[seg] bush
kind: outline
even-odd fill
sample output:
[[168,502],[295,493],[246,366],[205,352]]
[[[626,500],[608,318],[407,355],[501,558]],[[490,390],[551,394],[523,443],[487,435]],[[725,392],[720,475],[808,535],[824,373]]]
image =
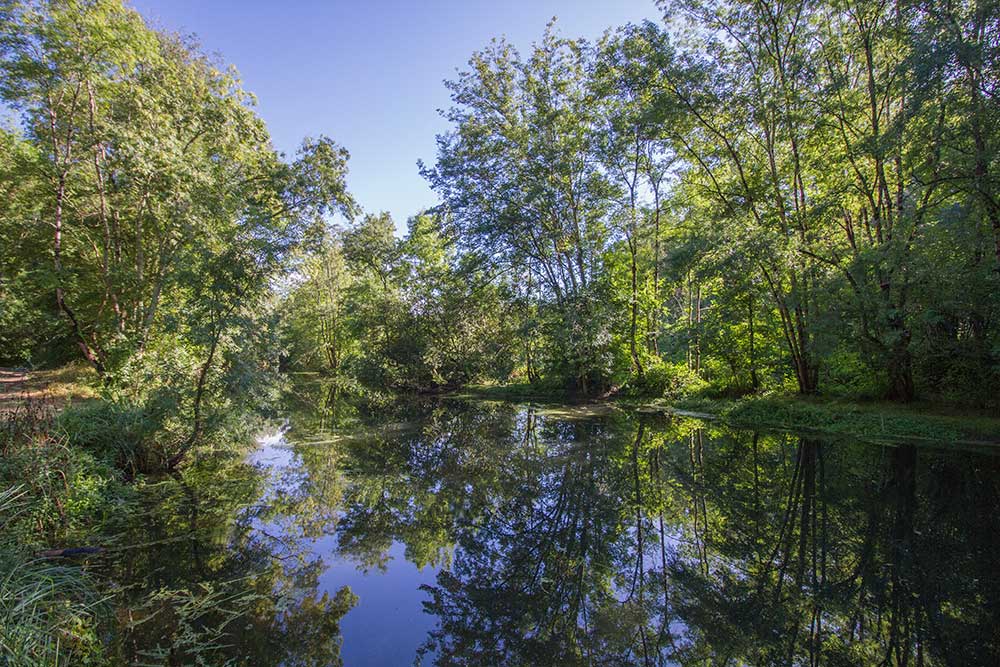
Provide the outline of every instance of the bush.
[[144,407],[102,400],[69,407],[59,414],[55,426],[56,432],[61,433],[71,447],[79,448],[133,477],[138,473],[159,471],[169,452],[157,441],[164,437],[158,420]]
[[672,363],[659,360],[651,361],[645,371],[644,376],[641,380],[635,379],[631,382],[629,388],[637,394],[653,397],[678,398],[698,393],[705,390],[709,384],[688,368],[685,363]]
[[0,524],[4,536],[18,543],[45,546],[63,539],[81,527],[90,525],[111,510],[108,497],[119,493],[117,471],[89,453],[69,446],[67,438],[58,436],[51,413],[31,402],[27,402],[17,410],[3,413],[0,425],[0,489],[18,488],[17,512]]

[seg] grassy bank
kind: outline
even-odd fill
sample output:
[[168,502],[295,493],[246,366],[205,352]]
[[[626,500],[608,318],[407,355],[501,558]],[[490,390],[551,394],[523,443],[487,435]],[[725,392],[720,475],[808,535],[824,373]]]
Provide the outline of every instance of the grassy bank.
[[863,402],[819,397],[783,396],[750,397],[738,399],[723,399],[697,395],[672,399],[653,399],[621,395],[608,398],[586,399],[559,392],[548,391],[525,384],[469,386],[451,396],[488,400],[548,402],[609,402],[624,408],[657,411],[717,420],[736,426],[752,428],[766,428],[848,436],[874,440],[906,440],[1000,444],[1000,418],[988,414],[936,404],[919,403],[906,405],[888,402]]
[[583,401],[587,399],[569,393],[525,383],[512,383],[508,384],[469,385],[448,393],[448,397],[503,401],[538,401],[542,402]]
[[108,517],[121,513],[133,497],[113,463],[74,444],[57,422],[57,406],[66,402],[39,390],[34,378],[26,378],[16,390],[17,399],[8,394],[0,409],[0,535],[0,665],[100,664],[102,657],[101,635],[108,630],[109,611],[106,592],[101,591],[79,560],[48,557],[47,550],[90,546],[89,538]]
[[[176,525],[185,542],[195,539],[197,522],[183,528],[184,512],[176,509],[198,497],[193,487],[207,479],[200,492],[212,497],[218,479],[252,485],[254,477],[239,477],[246,439],[241,432],[231,443],[213,440],[205,452],[203,469],[193,464],[194,473],[163,474],[161,449],[174,441],[142,408],[101,398],[95,374],[84,367],[74,366],[48,371],[0,370],[0,665],[21,666],[134,664],[138,654],[149,664],[166,664],[165,654],[171,656],[170,664],[225,664],[223,634],[236,609],[247,614],[265,597],[249,589],[253,580],[244,576],[218,583],[211,572],[192,571],[190,579],[158,580],[146,587],[122,584],[113,565],[127,551],[156,553],[161,547],[138,527],[162,510],[170,521],[159,520],[160,527]],[[154,617],[165,625],[162,631],[147,631],[144,622]],[[229,461],[236,461],[228,475],[215,470]],[[178,536],[162,537],[163,544],[171,544]],[[226,527],[205,528],[209,536]],[[202,549],[216,543],[204,538]],[[206,507],[219,505],[206,499]]]
[[952,410],[942,406],[917,404],[907,405],[885,402],[854,402],[842,400],[793,396],[779,396],[736,399],[718,399],[702,397],[691,397],[669,402],[656,401],[648,405],[655,409],[716,419],[732,425],[754,428],[768,428],[849,436],[872,440],[917,440],[941,443],[969,443],[1000,444],[1000,418],[967,411]]

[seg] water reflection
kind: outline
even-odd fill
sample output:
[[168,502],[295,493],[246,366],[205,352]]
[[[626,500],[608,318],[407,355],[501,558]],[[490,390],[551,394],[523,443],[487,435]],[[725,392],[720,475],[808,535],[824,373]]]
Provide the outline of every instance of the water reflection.
[[279,501],[268,486],[268,478],[235,451],[203,456],[197,465],[179,475],[154,481],[139,489],[135,506],[106,521],[116,537],[96,572],[121,588],[117,616],[123,631],[119,653],[127,664],[172,665],[340,665],[340,620],[357,601],[348,588],[341,586],[320,589],[319,578],[325,568],[323,561],[310,555],[290,534],[276,534],[269,529],[270,517],[298,515],[300,508],[293,502]]
[[[264,595],[253,631],[239,633],[229,655],[243,655],[248,664],[337,664],[341,630],[345,664],[400,664],[399,656],[434,665],[884,664],[889,665],[1000,664],[1000,538],[998,457],[990,453],[906,446],[893,447],[744,432],[698,422],[615,412],[603,414],[445,400],[364,405],[325,395],[292,415],[283,455],[220,475],[206,467],[204,478],[171,484],[170,497],[155,499],[151,535],[191,534],[153,556],[137,551],[122,566],[121,576],[146,578],[175,588],[191,579],[233,582]],[[358,595],[358,609],[348,612],[352,599],[345,583]]]

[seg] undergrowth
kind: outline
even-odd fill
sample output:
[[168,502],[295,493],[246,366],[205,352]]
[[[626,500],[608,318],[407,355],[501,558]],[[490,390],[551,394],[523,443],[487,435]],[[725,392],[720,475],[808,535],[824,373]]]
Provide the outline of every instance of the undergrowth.
[[[151,482],[142,471],[152,429],[140,411],[100,402],[71,407],[56,416],[53,401],[27,393],[0,414],[0,667],[46,667],[133,664],[136,658],[144,664],[228,664],[225,652],[235,621],[253,613],[265,597],[244,582],[203,582],[188,586],[126,587],[102,573],[89,558],[100,562],[107,552],[132,547],[118,542],[125,517],[140,514],[140,496]],[[151,625],[156,627],[155,640],[136,650],[133,636],[148,636]],[[165,483],[178,484],[170,476]]]

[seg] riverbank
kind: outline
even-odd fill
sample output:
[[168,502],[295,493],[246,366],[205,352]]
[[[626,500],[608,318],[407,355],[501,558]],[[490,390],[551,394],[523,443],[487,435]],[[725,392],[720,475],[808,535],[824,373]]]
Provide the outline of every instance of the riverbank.
[[888,441],[906,440],[948,443],[1000,445],[1000,417],[977,411],[936,404],[918,403],[906,405],[881,401],[865,402],[822,397],[768,396],[727,399],[695,396],[672,399],[653,399],[621,395],[588,399],[544,392],[527,385],[506,385],[470,386],[452,395],[464,397],[509,401],[607,403],[624,408],[680,415],[721,422],[740,427],[794,431],[837,436],[850,436],[867,440]]
[[652,404],[680,413],[697,413],[703,418],[716,419],[735,426],[788,430],[847,436],[877,441],[910,440],[947,443],[1000,445],[1000,418],[976,412],[926,404],[903,405],[887,402],[857,402],[840,399],[779,396],[738,399],[686,398],[667,404],[658,401]]
[[[521,383],[502,385],[472,385],[444,394],[456,398],[586,405],[605,404],[622,408],[661,412],[724,422],[734,426],[798,431],[879,440],[909,440],[1000,445],[1000,417],[988,413],[935,403],[900,404],[884,401],[855,401],[839,398],[774,395],[733,399],[694,395],[675,399],[653,398],[613,393],[597,397],[586,397]],[[67,406],[94,401],[98,395],[96,374],[85,364],[71,364],[56,369],[29,371],[0,368],[0,411],[11,408],[26,399],[46,404],[56,412]]]
[[[254,443],[247,427],[231,432],[213,431],[211,438],[182,468],[166,472],[162,463],[177,446],[169,424],[137,406],[101,397],[100,380],[86,367],[71,366],[45,371],[0,368],[0,526],[0,665],[230,664],[240,655],[257,655],[289,643],[284,616],[262,591],[276,590],[282,571],[266,548],[240,531],[250,525],[238,523],[261,496],[266,480],[246,456]],[[337,620],[349,609],[350,597],[338,594],[320,600],[306,599],[315,618]],[[238,632],[230,630],[234,618],[247,619]],[[265,661],[274,665],[287,661],[279,656]],[[237,644],[246,636],[254,645]],[[253,623],[253,633],[241,629]]]

